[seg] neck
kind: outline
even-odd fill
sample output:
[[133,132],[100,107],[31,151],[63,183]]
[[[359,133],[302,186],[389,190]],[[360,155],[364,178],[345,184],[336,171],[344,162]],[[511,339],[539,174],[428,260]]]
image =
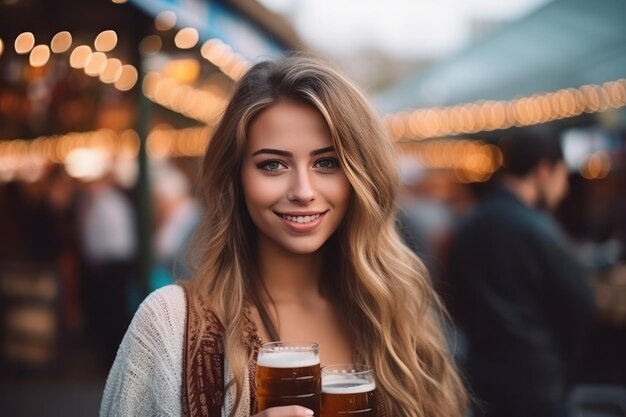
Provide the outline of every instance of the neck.
[[538,192],[534,182],[530,176],[521,178],[510,176],[506,176],[502,178],[501,184],[521,200],[526,206],[534,207],[538,199]]
[[276,304],[298,300],[312,296],[319,296],[319,286],[322,267],[323,253],[323,248],[312,254],[295,254],[287,251],[260,235],[257,252],[257,262],[259,276],[273,300]]

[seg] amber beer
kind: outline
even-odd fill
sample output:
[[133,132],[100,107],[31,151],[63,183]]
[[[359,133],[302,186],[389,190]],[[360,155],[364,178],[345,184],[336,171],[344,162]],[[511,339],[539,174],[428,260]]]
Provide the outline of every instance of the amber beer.
[[375,388],[376,388],[372,369],[363,365],[334,365],[322,368],[322,410],[321,417],[377,417],[377,410]]
[[321,382],[320,361],[317,343],[297,343],[275,342],[263,345],[259,350],[257,362],[256,389],[258,408],[259,412],[272,407],[295,405],[299,405],[313,410],[315,416],[319,416],[320,406]]

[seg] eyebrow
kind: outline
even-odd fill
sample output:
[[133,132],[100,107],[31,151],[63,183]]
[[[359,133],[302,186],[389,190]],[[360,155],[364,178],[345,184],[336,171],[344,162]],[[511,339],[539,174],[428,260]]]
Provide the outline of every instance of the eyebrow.
[[[293,157],[293,154],[291,152],[280,150],[274,149],[264,148],[254,152],[252,155],[253,156],[260,154],[271,154],[283,156],[288,157]],[[313,156],[330,152],[335,150],[334,146],[327,147],[311,151],[309,156]]]

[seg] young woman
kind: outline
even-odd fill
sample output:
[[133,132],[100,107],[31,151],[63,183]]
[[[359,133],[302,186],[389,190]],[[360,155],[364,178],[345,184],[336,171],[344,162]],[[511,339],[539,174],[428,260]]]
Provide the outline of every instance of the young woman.
[[191,280],[157,290],[143,302],[124,339],[106,385],[100,416],[120,415],[296,417],[310,415],[310,410],[298,406],[273,408],[257,414],[254,387],[255,356],[261,341],[318,341],[322,366],[335,363],[366,363],[375,369],[380,416],[462,417],[467,400],[440,330],[441,306],[429,283],[424,266],[402,242],[394,226],[397,179],[393,145],[362,94],[340,74],[313,58],[291,57],[278,62],[264,62],[253,66],[237,85],[231,101],[213,135],[205,156],[200,190],[205,215],[196,247],[200,262]]

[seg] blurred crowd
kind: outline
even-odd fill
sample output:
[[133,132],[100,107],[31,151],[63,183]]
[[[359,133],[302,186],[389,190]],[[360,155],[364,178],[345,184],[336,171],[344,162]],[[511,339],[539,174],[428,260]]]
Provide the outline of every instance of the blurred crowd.
[[[624,221],[618,212],[625,204],[619,177],[595,182],[592,195],[588,183],[569,174],[561,158],[559,172],[537,167],[541,156],[515,175],[505,170],[486,182],[469,184],[457,181],[448,171],[427,169],[417,157],[406,154],[398,162],[402,184],[398,224],[409,246],[421,256],[454,321],[448,333],[452,349],[467,378],[480,410],[500,401],[522,401],[530,394],[519,387],[534,387],[548,401],[578,383],[626,384],[626,366],[623,354],[626,343],[626,270]],[[187,277],[185,250],[202,212],[192,193],[197,163],[187,160],[152,162],[150,172],[152,264],[148,278],[139,275],[138,194],[118,183],[111,173],[86,182],[69,176],[62,165],[50,165],[37,180],[15,180],[0,184],[0,268],[1,366],[6,375],[47,371],[63,358],[72,343],[84,346],[102,374],[109,368],[121,338],[145,292]],[[512,398],[511,392],[523,393],[520,398]],[[509,394],[498,392],[503,387]]]
[[131,317],[146,291],[173,282],[173,272],[184,274],[184,257],[181,250],[199,218],[199,206],[192,197],[190,175],[171,162],[158,162],[151,166],[152,185],[151,196],[152,240],[152,266],[148,277],[139,277],[139,231],[136,192],[121,185],[110,171],[97,179],[83,181],[70,176],[62,165],[51,165],[35,180],[14,180],[0,185],[0,275],[2,367],[8,371],[40,370],[52,367],[64,353],[68,343],[77,343],[86,345],[103,371],[108,370]]

